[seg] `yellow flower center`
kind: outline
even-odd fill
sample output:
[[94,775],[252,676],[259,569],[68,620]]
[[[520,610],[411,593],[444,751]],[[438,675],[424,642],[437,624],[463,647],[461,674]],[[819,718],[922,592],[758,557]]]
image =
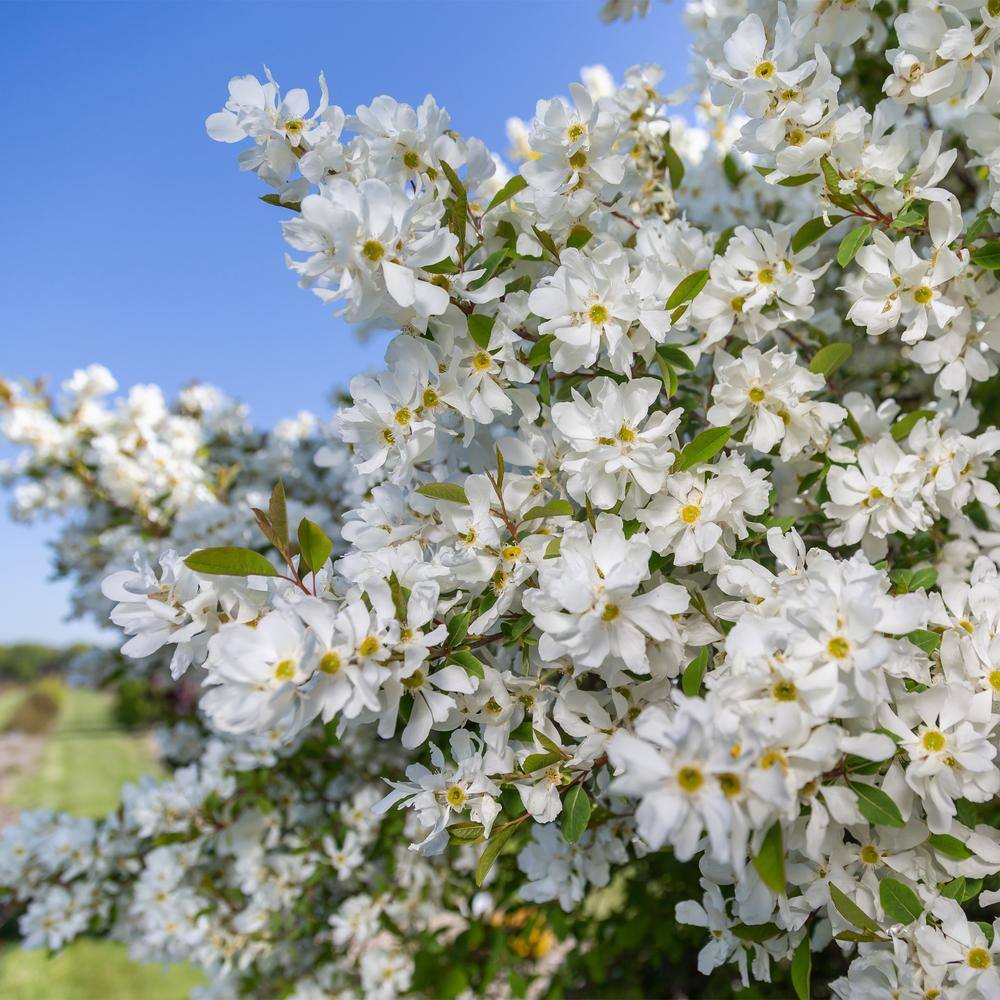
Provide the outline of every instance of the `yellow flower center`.
[[989,671],[988,680],[989,684],[994,691],[1000,693],[1000,668]]
[[776,682],[772,687],[771,692],[774,700],[782,702],[789,702],[797,700],[797,687],[793,681],[783,679]]
[[760,284],[769,285],[774,282],[774,271],[770,268],[762,268],[757,275],[757,279]]
[[692,524],[699,520],[701,511],[700,507],[694,504],[688,504],[681,508],[680,515],[682,520],[688,524]]
[[426,676],[423,671],[418,669],[408,677],[401,679],[402,685],[409,690],[415,690],[423,685],[424,681],[426,680]]
[[515,560],[521,556],[522,550],[519,545],[510,545],[503,548],[501,552],[502,557],[506,560],[511,561]]
[[584,136],[586,132],[586,127],[580,123],[575,123],[567,129],[567,136],[570,142],[576,142]]
[[749,398],[753,403],[757,404],[763,401],[766,396],[765,391],[758,386],[754,386],[749,390],[748,395]]
[[395,435],[391,428],[385,428],[381,433],[381,437],[384,444],[391,446],[395,444]]
[[575,170],[580,170],[587,165],[587,156],[581,149],[570,156],[569,161],[570,166]]
[[719,774],[717,777],[720,787],[724,795],[731,798],[740,794],[742,787],[741,778],[736,774],[727,772]]
[[741,296],[736,296],[731,300],[730,305],[734,312],[738,313],[742,313],[745,303],[745,298]]
[[681,768],[678,772],[677,779],[677,783],[682,790],[688,793],[694,793],[698,791],[704,783],[704,776],[702,771],[698,767],[689,765]]
[[342,663],[341,658],[337,652],[329,651],[321,658],[319,666],[321,672],[330,675],[336,674],[341,669]]
[[407,426],[412,419],[413,415],[409,407],[404,406],[395,412],[395,421],[401,426]]
[[358,649],[360,655],[367,657],[373,655],[379,651],[381,647],[379,640],[374,636],[368,635],[361,643]]
[[937,753],[943,750],[946,744],[946,740],[944,734],[937,730],[926,730],[922,736],[921,741],[922,745],[927,752]]
[[424,390],[422,397],[423,407],[430,409],[436,408],[440,401],[440,397],[434,388],[429,387]]
[[362,255],[372,263],[376,263],[381,260],[385,253],[383,245],[378,240],[370,239],[363,244],[362,251]]
[[617,433],[617,437],[620,442],[626,444],[634,443],[637,437],[636,432],[631,428],[624,424],[619,429]]
[[775,69],[773,62],[766,60],[758,64],[754,70],[754,74],[758,79],[767,80],[771,79],[774,75]]
[[295,674],[295,661],[291,659],[286,659],[279,662],[276,666],[274,671],[274,675],[277,680],[284,682],[292,680]]
[[300,119],[291,119],[285,123],[284,128],[287,134],[299,134],[303,132],[305,127],[304,121]]
[[466,797],[465,791],[459,785],[453,785],[446,791],[446,798],[448,805],[454,809],[460,809],[464,804]]
[[991,956],[987,949],[980,946],[978,946],[969,950],[967,954],[967,963],[972,969],[983,970],[989,968],[991,964]]
[[609,315],[608,309],[602,304],[596,303],[589,308],[588,316],[592,324],[597,325],[601,325],[608,321]]
[[877,500],[884,499],[885,495],[877,485],[870,490],[869,497],[873,500]]
[[602,614],[602,621],[607,622],[611,622],[617,619],[620,614],[620,610],[617,605],[608,603],[605,607]]
[[878,863],[880,859],[880,854],[877,848],[871,844],[864,845],[859,853],[860,860],[867,865],[874,865]]
[[834,636],[828,643],[827,648],[830,655],[837,659],[844,659],[850,654],[850,644],[845,638],[838,636]]
[[928,286],[922,285],[914,290],[913,295],[915,301],[919,304],[923,305],[929,303],[933,297],[933,290]]
[[491,368],[493,361],[492,356],[486,351],[479,351],[472,357],[472,366],[476,371],[483,372],[487,371]]
[[408,150],[402,155],[403,162],[407,169],[416,170],[420,165],[420,159],[418,154],[412,150]]

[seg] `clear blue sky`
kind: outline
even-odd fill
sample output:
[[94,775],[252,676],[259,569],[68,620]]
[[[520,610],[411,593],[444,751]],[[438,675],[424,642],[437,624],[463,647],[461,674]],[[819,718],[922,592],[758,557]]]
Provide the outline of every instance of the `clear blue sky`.
[[[109,366],[122,386],[153,381],[172,391],[197,376],[248,402],[261,426],[303,407],[327,415],[329,390],[381,360],[381,345],[362,345],[284,270],[279,211],[255,201],[263,187],[235,167],[235,148],[208,141],[202,124],[206,115],[222,107],[231,75],[257,73],[266,62],[283,88],[304,86],[315,96],[318,72],[325,69],[332,100],[349,111],[382,92],[415,104],[429,91],[450,111],[454,127],[505,151],[504,119],[531,116],[536,99],[564,93],[581,66],[602,62],[617,76],[633,63],[658,62],[666,69],[665,90],[685,83],[688,42],[679,5],[656,4],[645,21],[605,26],[598,19],[599,0],[347,0],[327,3],[3,3],[0,79],[13,115],[0,168],[4,251],[0,277],[0,374],[62,380],[75,368],[97,360]],[[94,637],[92,628],[66,622],[66,586],[50,582],[46,540],[52,530],[13,524],[0,514],[0,546],[7,567],[0,589],[0,642],[30,638],[54,641]]]

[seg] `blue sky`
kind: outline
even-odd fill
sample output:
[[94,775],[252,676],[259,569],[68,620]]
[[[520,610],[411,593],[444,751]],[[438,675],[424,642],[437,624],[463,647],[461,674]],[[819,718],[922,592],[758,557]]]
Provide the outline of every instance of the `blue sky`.
[[[645,21],[605,26],[598,19],[599,0],[346,0],[324,3],[4,3],[0,53],[0,82],[17,110],[0,166],[5,254],[0,273],[0,376],[44,376],[55,385],[76,368],[96,360],[110,367],[122,386],[155,381],[171,392],[197,376],[248,402],[262,427],[302,407],[327,415],[329,391],[381,359],[381,343],[360,344],[314,297],[298,289],[284,266],[279,211],[255,201],[263,186],[236,168],[234,148],[210,142],[203,131],[204,117],[224,104],[228,78],[269,66],[282,87],[304,86],[315,96],[318,72],[325,69],[332,100],[349,111],[382,92],[415,104],[429,91],[451,112],[453,126],[503,152],[507,116],[531,117],[536,99],[562,93],[584,65],[602,62],[618,76],[633,63],[658,62],[666,69],[665,90],[685,83],[688,44],[679,4],[656,4]],[[13,524],[0,513],[0,546],[7,567],[0,590],[0,640],[93,638],[96,630],[81,623],[65,623],[67,586],[51,582],[46,540],[55,528]]]

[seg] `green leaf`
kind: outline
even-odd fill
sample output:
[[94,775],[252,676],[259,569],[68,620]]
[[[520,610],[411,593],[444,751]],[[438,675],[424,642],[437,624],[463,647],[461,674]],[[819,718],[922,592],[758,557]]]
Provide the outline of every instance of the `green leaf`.
[[579,249],[586,245],[593,236],[592,232],[584,226],[580,225],[575,225],[568,236],[566,246],[575,249]]
[[927,409],[918,409],[908,412],[896,420],[891,429],[891,433],[894,440],[899,441],[907,437],[919,421],[925,418],[929,419],[934,416],[934,412]]
[[713,248],[713,252],[714,256],[719,256],[725,253],[727,247],[735,232],[735,226],[729,226],[721,232],[717,238]]
[[788,515],[784,516],[772,516],[765,519],[763,523],[767,530],[773,527],[777,528],[784,533],[788,531],[794,526],[796,519],[796,515]]
[[547,252],[558,262],[559,260],[559,253],[551,235],[546,231],[541,230],[536,226],[531,227],[538,241]]
[[271,193],[259,196],[259,200],[273,206],[290,210],[296,212],[301,212],[301,202],[297,201],[283,202],[278,194]]
[[1000,241],[991,241],[973,249],[971,253],[971,261],[978,266],[986,269],[993,270],[1000,269]]
[[528,613],[524,613],[518,618],[510,622],[503,622],[501,625],[501,630],[508,642],[507,644],[512,644],[528,631],[533,626],[534,622],[533,616]]
[[536,740],[548,751],[557,754],[564,759],[569,756],[563,748],[551,738],[539,729],[533,729],[533,733]]
[[955,900],[960,901],[965,897],[967,888],[967,880],[963,875],[959,877],[941,885],[940,890],[941,895]]
[[849,786],[856,793],[859,811],[871,824],[898,828],[904,827],[905,823],[898,807],[888,794],[881,789],[866,784],[850,781]]
[[447,662],[456,664],[466,671],[470,676],[474,676],[480,679],[484,679],[484,668],[482,662],[473,654],[468,650],[458,650],[448,655]]
[[785,854],[783,839],[783,833],[780,821],[776,821],[767,832],[758,853],[753,859],[753,864],[765,885],[773,891],[783,895],[786,889]]
[[282,543],[274,531],[267,514],[258,508],[251,507],[252,512],[262,533],[269,542],[278,550],[282,550]]
[[482,264],[483,274],[469,284],[469,290],[478,290],[499,273],[508,260],[512,259],[510,249],[503,247],[489,255]]
[[806,933],[795,950],[793,956],[791,964],[790,975],[793,987],[798,1000],[810,1000],[810,982],[812,963],[810,942],[808,933]]
[[268,576],[279,576],[278,572],[264,556],[250,549],[238,547],[217,547],[198,550],[184,559],[185,565],[193,571],[209,575],[225,575],[246,577],[251,575]]
[[888,917],[895,923],[910,924],[919,917],[924,909],[915,891],[902,882],[890,877],[884,877],[879,884],[879,896],[882,907]]
[[906,637],[915,645],[929,655],[933,653],[940,647],[941,641],[941,636],[939,633],[923,629],[918,629],[907,634]]
[[671,293],[666,302],[665,306],[666,310],[673,310],[678,306],[695,298],[708,282],[710,273],[706,270],[700,270],[690,274],[681,280]]
[[865,243],[871,234],[872,230],[871,224],[867,223],[847,233],[839,245],[836,257],[838,264],[842,267],[846,267]]
[[456,615],[447,622],[447,647],[454,648],[460,645],[464,640],[467,634],[469,625],[472,619],[472,614],[469,610]]
[[730,927],[731,932],[738,938],[744,941],[758,943],[772,939],[783,932],[772,922],[750,925],[740,923]]
[[[450,258],[445,258],[431,265],[421,265],[421,270],[427,273],[436,274],[455,274],[459,272],[459,266]],[[505,249],[497,253],[506,253]]]
[[495,830],[487,843],[477,865],[475,876],[476,885],[481,887],[500,852],[516,831],[517,825],[510,825]]
[[466,248],[466,241],[468,206],[467,193],[463,184],[451,166],[442,160],[441,167],[448,179],[454,193],[454,198],[451,204],[450,213],[450,227],[458,239],[458,251],[460,259],[464,261]]
[[547,768],[553,764],[562,762],[564,758],[560,752],[552,752],[532,754],[526,757],[522,765],[522,769],[524,773],[531,773],[535,771]]
[[668,399],[678,392],[679,384],[675,369],[663,358],[657,355],[656,359],[657,365],[660,371],[665,393]]
[[925,567],[913,571],[909,583],[909,590],[913,591],[922,589],[929,590],[937,583],[937,572],[933,568]]
[[273,487],[269,502],[269,521],[275,535],[279,542],[277,546],[283,553],[289,550],[289,536],[285,490],[283,481],[279,479]]
[[974,856],[972,851],[967,848],[958,838],[945,834],[933,834],[928,837],[927,843],[940,853],[952,859],[961,861],[966,860]]
[[574,512],[572,505],[567,501],[563,499],[555,499],[543,505],[537,506],[528,510],[520,520],[527,521],[546,517],[565,516],[572,516]]
[[665,361],[675,368],[688,372],[693,372],[696,366],[687,353],[678,346],[665,344],[657,346],[656,351],[657,356]]
[[449,483],[430,483],[417,488],[418,493],[431,499],[466,504],[470,503],[463,487],[457,484]]
[[695,697],[699,695],[704,675],[709,663],[709,646],[704,646],[698,653],[686,666],[682,675],[682,692],[689,697]]
[[828,157],[822,157],[820,163],[826,186],[827,196],[831,203],[849,212],[854,212],[854,203],[853,199],[844,195],[840,190],[841,177],[837,170],[832,164]]
[[727,153],[724,158],[723,163],[723,171],[726,178],[733,187],[737,186],[743,175],[737,164],[735,159],[731,153]]
[[984,209],[978,214],[973,222],[968,229],[964,241],[966,245],[970,244],[979,238],[979,237],[988,230],[990,218],[993,213],[992,209],[988,207]]
[[469,334],[477,346],[483,350],[488,348],[493,328],[495,324],[495,317],[475,313],[467,316],[467,323]]
[[471,821],[463,821],[451,825],[446,828],[451,839],[461,842],[475,842],[482,838],[485,829],[482,823]]
[[890,940],[889,938],[870,932],[860,932],[852,930],[844,930],[839,932],[835,936],[836,940],[848,941],[858,943],[883,942]]
[[724,447],[730,436],[730,427],[711,428],[702,432],[698,435],[682,449],[672,468],[673,472],[684,471],[699,463],[707,462]]
[[298,540],[302,559],[308,569],[315,573],[321,569],[331,554],[332,548],[332,542],[322,529],[316,523],[304,518],[298,526]]
[[553,334],[547,334],[540,337],[538,341],[534,343],[526,359],[526,364],[531,367],[536,367],[549,361],[551,357],[551,345],[555,339]]
[[592,810],[590,799],[581,784],[577,784],[570,789],[563,802],[562,825],[563,836],[567,843],[576,843],[587,829]]
[[877,921],[869,915],[832,882],[828,886],[831,899],[835,907],[849,923],[873,934],[881,934],[881,928]]
[[791,246],[793,253],[797,253],[817,240],[846,217],[841,215],[829,216],[829,227],[824,216],[813,218],[802,225],[792,237]]
[[484,215],[505,202],[527,187],[527,182],[524,177],[519,174],[513,177],[496,193],[483,214]]
[[820,176],[818,173],[813,172],[784,178],[777,182],[778,185],[784,187],[798,187],[810,182]]
[[682,182],[685,174],[685,170],[683,162],[670,143],[668,138],[664,137],[663,142],[664,156],[672,190],[678,189]]
[[827,345],[816,352],[809,364],[808,370],[813,373],[828,376],[848,359],[853,351],[852,345],[844,342],[836,342]]

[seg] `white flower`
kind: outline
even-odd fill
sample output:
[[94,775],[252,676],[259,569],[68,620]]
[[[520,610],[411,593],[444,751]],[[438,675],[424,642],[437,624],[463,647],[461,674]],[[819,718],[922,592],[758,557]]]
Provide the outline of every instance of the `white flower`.
[[526,593],[523,603],[543,632],[539,645],[540,655],[550,661],[568,654],[579,667],[599,668],[610,655],[624,660],[633,670],[648,671],[647,644],[650,639],[660,641],[675,633],[669,617],[685,610],[690,600],[685,588],[665,582],[645,593],[637,592],[649,575],[650,545],[641,532],[626,539],[620,518],[601,513],[592,538],[584,525],[572,524],[563,533],[559,558],[544,561],[539,571],[539,590]]
[[635,483],[640,501],[660,491],[673,457],[670,447],[677,447],[672,436],[680,420],[681,410],[648,415],[661,390],[660,380],[646,378],[633,380],[621,386],[608,378],[597,378],[589,386],[590,404],[574,389],[572,402],[558,403],[552,407],[552,420],[571,446],[563,467],[569,474],[567,488],[571,496],[582,505],[588,497],[596,508],[607,509],[624,498],[628,485]]

